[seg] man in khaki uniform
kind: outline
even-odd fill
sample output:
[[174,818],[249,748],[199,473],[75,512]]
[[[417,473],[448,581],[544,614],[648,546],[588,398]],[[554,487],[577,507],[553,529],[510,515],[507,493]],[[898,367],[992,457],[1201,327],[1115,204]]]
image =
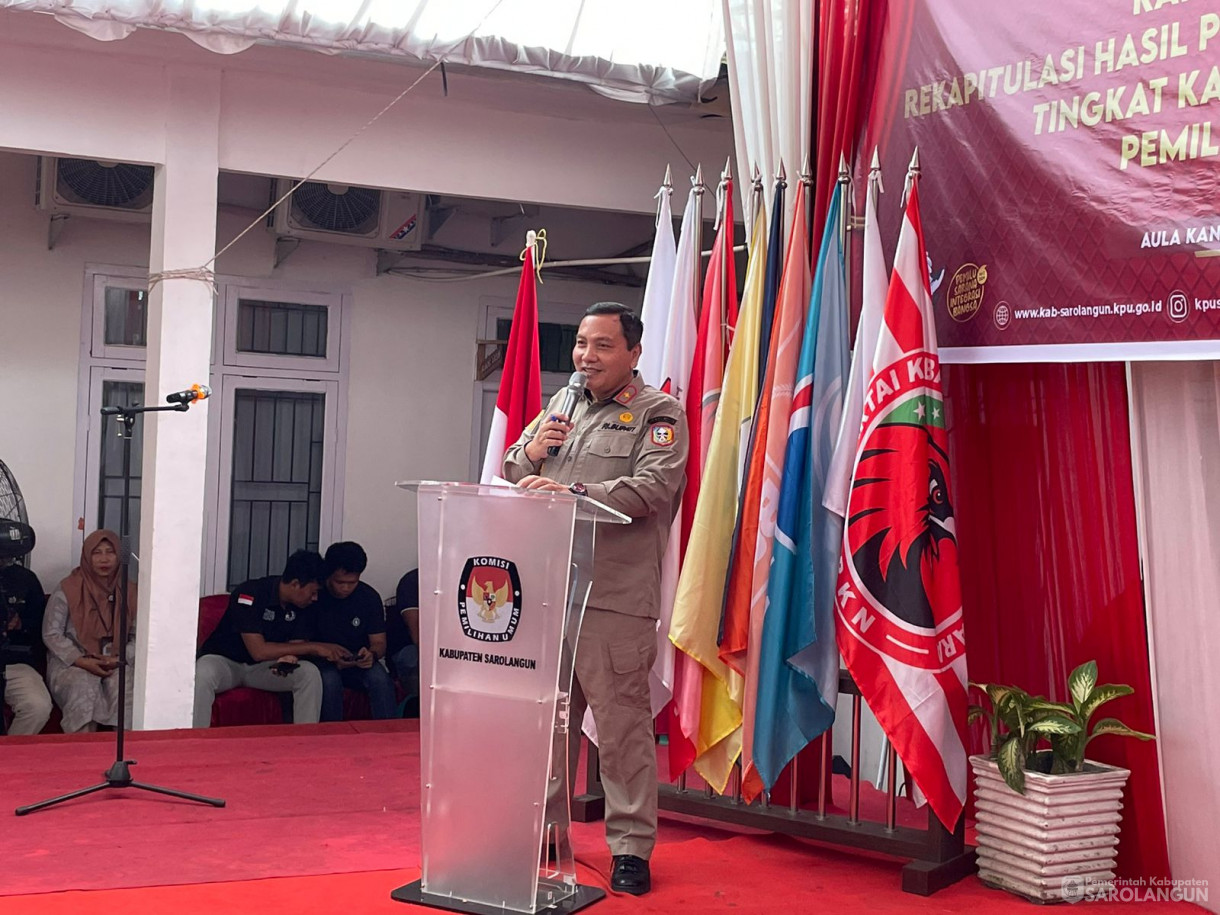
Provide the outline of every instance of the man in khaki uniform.
[[[657,822],[656,755],[648,679],[656,653],[656,629],[659,613],[661,564],[671,523],[680,501],[688,452],[687,429],[682,407],[674,397],[646,386],[635,370],[643,327],[638,317],[623,305],[606,302],[591,306],[580,324],[573,353],[574,366],[587,376],[586,392],[569,417],[560,415],[561,391],[504,456],[504,478],[530,489],[575,492],[607,505],[632,518],[631,524],[598,526],[592,587],[578,640],[570,721],[578,728],[588,702],[598,731],[602,781],[606,797],[606,836],[614,860],[612,888],[637,895],[650,891],[649,859],[655,843]],[[556,456],[546,454],[551,446],[559,447]]]

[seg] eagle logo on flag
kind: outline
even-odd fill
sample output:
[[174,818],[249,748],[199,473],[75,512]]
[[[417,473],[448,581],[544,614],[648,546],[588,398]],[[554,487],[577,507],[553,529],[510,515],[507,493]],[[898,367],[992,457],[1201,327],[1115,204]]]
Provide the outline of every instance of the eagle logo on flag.
[[[953,511],[948,488],[948,456],[929,428],[904,422],[880,423],[868,438],[859,462],[860,494],[852,503],[856,511],[847,530],[852,562],[869,593],[890,595],[889,611],[912,626],[931,629],[937,616],[943,619],[957,608],[944,605],[945,596],[936,584],[947,579],[934,573],[941,561],[955,561],[956,543]],[[921,449],[927,452],[926,479],[913,486],[904,486],[906,455]],[[938,600],[941,613],[934,613],[933,602]]]
[[458,590],[458,613],[464,635],[475,640],[489,642],[508,642],[514,637],[520,619],[521,607],[521,591],[520,580],[515,563],[498,557],[472,557],[465,562]]
[[853,599],[845,620],[857,636],[880,651],[923,669],[940,669],[953,658],[959,645],[953,630],[962,627],[955,521],[949,487],[949,464],[943,405],[938,384],[929,384],[924,370],[934,371],[925,356],[915,354],[878,373],[870,393],[874,409],[867,411],[848,508],[843,571],[854,586],[840,595]]

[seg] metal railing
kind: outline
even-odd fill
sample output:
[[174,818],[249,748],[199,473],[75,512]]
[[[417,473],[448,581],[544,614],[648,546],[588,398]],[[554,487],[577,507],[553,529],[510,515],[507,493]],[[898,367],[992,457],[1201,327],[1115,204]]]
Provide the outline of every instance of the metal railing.
[[[717,796],[710,788],[689,788],[684,774],[675,784],[658,784],[659,806],[661,810],[821,841],[830,844],[911,859],[902,869],[902,890],[927,896],[976,871],[974,850],[964,845],[964,815],[950,833],[929,810],[926,828],[898,824],[897,755],[887,743],[887,776],[884,820],[861,819],[861,727],[863,700],[855,684],[845,671],[840,672],[839,691],[852,697],[852,715],[849,790],[846,814],[833,812],[829,789],[832,764],[832,751],[829,734],[819,740],[817,798],[812,809],[799,806],[798,759],[789,765],[791,795],[788,805],[774,805],[765,794],[749,804],[742,799],[740,769],[736,769],[725,794]],[[604,800],[596,747],[589,743],[585,793],[572,800],[572,819],[583,823],[604,817]]]

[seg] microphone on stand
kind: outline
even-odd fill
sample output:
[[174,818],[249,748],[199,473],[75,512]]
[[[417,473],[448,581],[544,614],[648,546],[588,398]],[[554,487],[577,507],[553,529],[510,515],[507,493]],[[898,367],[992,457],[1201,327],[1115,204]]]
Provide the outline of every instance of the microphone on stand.
[[212,393],[211,387],[205,385],[195,384],[189,389],[167,395],[165,399],[167,403],[176,404],[190,404],[199,400],[207,399]]
[[[574,409],[579,399],[583,395],[587,380],[586,375],[582,372],[576,371],[571,376],[564,392],[564,398],[561,403],[560,412],[570,420]],[[553,457],[558,454],[560,446],[548,446],[547,455]]]

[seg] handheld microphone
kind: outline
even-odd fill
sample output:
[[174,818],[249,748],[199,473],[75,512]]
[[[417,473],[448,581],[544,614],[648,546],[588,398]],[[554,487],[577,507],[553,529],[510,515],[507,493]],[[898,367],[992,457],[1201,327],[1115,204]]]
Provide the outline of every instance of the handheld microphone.
[[[584,392],[587,379],[584,373],[577,371],[571,375],[564,392],[564,397],[559,411],[570,419],[577,402]],[[547,450],[548,456],[555,457],[558,453],[561,446],[549,446]]]
[[212,393],[211,387],[205,385],[195,384],[189,389],[167,395],[165,399],[167,403],[176,404],[189,404],[199,400],[207,399]]

